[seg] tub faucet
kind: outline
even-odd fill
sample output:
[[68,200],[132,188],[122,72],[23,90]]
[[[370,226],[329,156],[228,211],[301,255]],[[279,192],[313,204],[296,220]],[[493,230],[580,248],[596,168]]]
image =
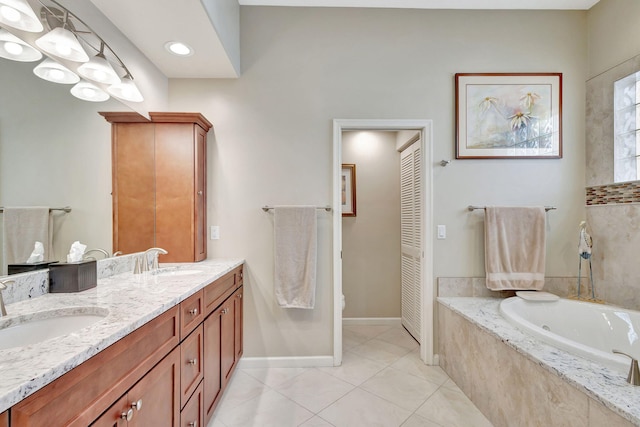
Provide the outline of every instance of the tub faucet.
[[638,362],[633,356],[615,349],[611,351],[616,354],[620,354],[628,357],[631,359],[631,363],[629,371],[627,378],[627,382],[632,385],[636,386],[640,385],[640,370],[638,364]]
[[151,271],[157,271],[159,267],[158,260],[159,254],[169,254],[165,249],[157,247],[152,248],[148,249],[144,252],[143,256],[142,271],[147,271],[148,269],[147,255],[150,253],[152,254],[152,262]]
[[3,280],[5,281],[0,281],[0,317],[3,317],[7,315],[7,313],[1,291],[7,289],[7,285],[16,282],[13,280]]

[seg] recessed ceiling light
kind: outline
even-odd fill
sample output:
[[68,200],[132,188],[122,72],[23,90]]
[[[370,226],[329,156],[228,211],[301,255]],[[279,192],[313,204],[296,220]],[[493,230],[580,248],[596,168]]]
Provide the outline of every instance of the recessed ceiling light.
[[182,56],[189,56],[193,54],[193,49],[189,46],[185,44],[180,42],[170,41],[165,44],[165,48],[171,53],[175,55]]

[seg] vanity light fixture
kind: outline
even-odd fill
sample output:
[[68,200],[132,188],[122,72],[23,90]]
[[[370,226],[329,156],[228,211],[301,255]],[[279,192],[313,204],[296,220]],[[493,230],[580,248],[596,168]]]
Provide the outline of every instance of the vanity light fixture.
[[51,82],[63,84],[74,84],[80,82],[80,77],[76,74],[61,64],[50,58],[47,58],[34,68],[34,74],[43,79]]
[[27,43],[14,35],[3,29],[0,29],[0,57],[22,62],[31,62],[39,60],[42,58],[41,52],[35,49]]
[[86,81],[81,81],[73,86],[70,91],[74,97],[87,101],[96,102],[100,102],[105,101],[109,99],[109,95],[99,88],[93,84]]
[[113,96],[120,99],[133,102],[142,102],[144,99],[141,93],[133,81],[133,79],[129,73],[121,79],[120,83],[113,84],[107,88],[107,92]]
[[[45,54],[47,58],[35,67],[34,74],[51,82],[76,85],[70,91],[77,98],[88,101],[99,102],[109,99],[109,94],[123,101],[141,103],[144,99],[130,72],[121,59],[106,42],[83,21],[56,0],[37,0],[43,6],[39,11],[39,19],[29,5],[26,0],[0,0],[0,57],[18,61],[37,61]],[[21,33],[26,31],[43,34],[31,36]],[[90,60],[87,52],[96,52]],[[89,81],[80,81],[80,75]],[[31,21],[37,23],[24,24]]]
[[69,12],[64,10],[64,19],[62,25],[54,28],[50,31],[36,40],[36,45],[46,53],[67,60],[77,62],[85,62],[89,61],[89,57],[72,31],[68,29],[68,16]]
[[191,47],[184,43],[173,41],[165,43],[165,49],[171,53],[178,56],[189,56],[193,55],[194,51]]
[[106,59],[104,55],[104,49],[105,45],[102,41],[99,53],[97,54],[87,62],[78,67],[78,73],[82,76],[88,79],[96,82],[110,85],[113,84],[120,83],[120,78],[111,65]]
[[29,4],[24,0],[0,0],[0,24],[24,31],[38,33],[43,31],[44,27]]

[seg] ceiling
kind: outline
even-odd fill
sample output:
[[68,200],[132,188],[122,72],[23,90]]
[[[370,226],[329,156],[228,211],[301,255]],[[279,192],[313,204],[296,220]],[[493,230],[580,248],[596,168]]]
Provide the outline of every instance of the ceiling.
[[[201,0],[180,0],[180,11],[176,12],[176,0],[91,0],[111,22],[158,67],[163,74],[169,78],[234,78],[238,76],[203,5]],[[386,8],[440,9],[540,9],[589,10],[599,0],[239,0],[239,5],[318,7],[363,7]],[[164,44],[169,41],[182,41],[193,47],[195,52],[192,56],[180,58],[165,51]]]

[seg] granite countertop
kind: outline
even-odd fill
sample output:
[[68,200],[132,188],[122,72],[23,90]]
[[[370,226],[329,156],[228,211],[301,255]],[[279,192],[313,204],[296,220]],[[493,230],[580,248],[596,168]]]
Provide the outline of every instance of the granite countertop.
[[626,381],[626,375],[620,373],[598,364],[558,349],[520,331],[501,316],[499,312],[499,305],[502,300],[497,298],[457,297],[438,297],[438,302],[442,304],[480,327],[540,366],[571,384],[608,408],[634,424],[640,426],[640,387],[629,385]]
[[[82,292],[61,294],[46,294],[36,298],[7,305],[8,316],[2,320],[49,310],[78,307],[99,307],[110,311],[105,318],[84,329],[39,343],[0,351],[0,413],[64,374],[141,326],[153,319],[243,263],[242,259],[213,259],[191,264],[167,264],[159,266],[166,271],[175,270],[174,274],[155,274],[147,273],[136,275],[129,273],[120,274],[98,280],[97,287]],[[181,270],[191,270],[186,274],[175,273]]]

